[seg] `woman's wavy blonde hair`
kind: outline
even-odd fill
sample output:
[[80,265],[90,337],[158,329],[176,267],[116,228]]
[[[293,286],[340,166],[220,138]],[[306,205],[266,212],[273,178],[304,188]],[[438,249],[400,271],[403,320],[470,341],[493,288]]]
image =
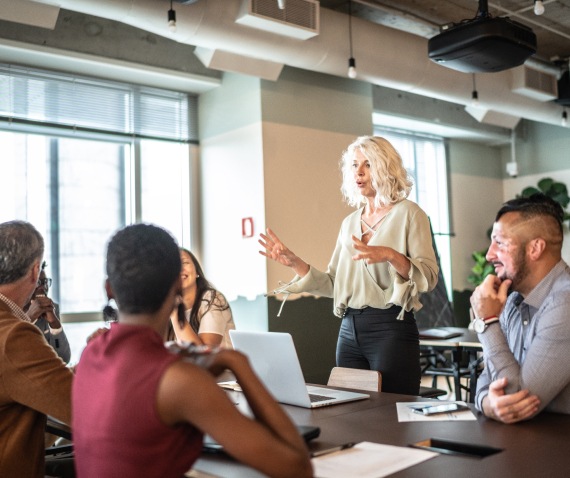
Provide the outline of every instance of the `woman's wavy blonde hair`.
[[413,181],[404,167],[401,157],[389,141],[384,138],[376,136],[361,136],[348,146],[341,159],[341,169],[343,178],[341,190],[346,201],[350,206],[358,207],[365,201],[356,184],[352,166],[356,152],[360,151],[370,164],[370,171],[373,187],[376,191],[375,206],[379,207],[390,204],[394,204],[408,197],[413,185]]

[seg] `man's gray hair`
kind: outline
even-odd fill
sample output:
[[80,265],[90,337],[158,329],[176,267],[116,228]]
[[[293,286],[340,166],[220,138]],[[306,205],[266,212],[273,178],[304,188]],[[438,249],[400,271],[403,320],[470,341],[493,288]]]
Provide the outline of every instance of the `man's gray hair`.
[[28,272],[34,261],[42,259],[44,251],[44,242],[41,235],[32,224],[22,221],[8,221],[0,224],[0,285],[13,283],[25,276]]

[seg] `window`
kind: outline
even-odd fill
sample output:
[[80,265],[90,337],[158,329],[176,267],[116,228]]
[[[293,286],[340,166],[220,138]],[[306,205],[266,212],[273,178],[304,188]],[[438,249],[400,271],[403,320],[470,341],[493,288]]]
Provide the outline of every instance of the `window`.
[[447,164],[444,141],[440,138],[427,136],[422,136],[400,131],[384,129],[377,129],[375,133],[384,137],[390,141],[402,157],[406,168],[414,179],[414,186],[409,198],[420,205],[430,218],[443,275],[445,280],[448,297],[452,297],[449,205],[448,200],[448,185]]
[[17,219],[30,221],[44,235],[46,249],[44,258],[48,264],[47,273],[53,280],[50,294],[65,314],[99,311],[106,302],[104,291],[104,255],[107,241],[118,228],[134,222],[152,222],[168,229],[183,246],[190,247],[190,159],[195,137],[195,122],[189,127],[195,100],[181,93],[87,79],[0,65],[0,89],[8,94],[0,95],[0,141],[3,151],[0,161],[3,183],[0,193],[0,222]]

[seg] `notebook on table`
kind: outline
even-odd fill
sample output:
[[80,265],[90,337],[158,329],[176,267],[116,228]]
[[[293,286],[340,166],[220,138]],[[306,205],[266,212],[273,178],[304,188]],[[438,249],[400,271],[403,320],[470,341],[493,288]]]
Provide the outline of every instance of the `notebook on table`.
[[368,394],[336,390],[322,387],[306,386],[292,337],[289,333],[269,332],[252,332],[237,330],[230,330],[230,336],[234,349],[238,350],[247,355],[254,370],[264,384],[278,402],[308,408],[320,407],[369,398]]

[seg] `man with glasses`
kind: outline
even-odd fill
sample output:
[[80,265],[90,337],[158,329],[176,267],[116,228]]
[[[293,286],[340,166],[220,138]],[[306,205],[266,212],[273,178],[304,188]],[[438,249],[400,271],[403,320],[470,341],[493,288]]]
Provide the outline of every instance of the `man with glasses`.
[[40,330],[31,323],[23,308],[30,300],[37,286],[44,250],[43,238],[31,224],[21,221],[0,223],[0,477],[13,477],[43,478],[46,474],[44,457],[45,451],[44,439],[47,414],[67,424],[71,423],[71,389],[73,374],[45,341]]
[[67,338],[59,319],[59,306],[55,303],[47,295],[52,282],[51,278],[47,278],[45,271],[46,265],[45,260],[42,264],[37,286],[30,302],[24,309],[30,319],[44,334],[47,341],[54,349],[58,355],[65,363],[69,362],[71,355],[71,349]]

